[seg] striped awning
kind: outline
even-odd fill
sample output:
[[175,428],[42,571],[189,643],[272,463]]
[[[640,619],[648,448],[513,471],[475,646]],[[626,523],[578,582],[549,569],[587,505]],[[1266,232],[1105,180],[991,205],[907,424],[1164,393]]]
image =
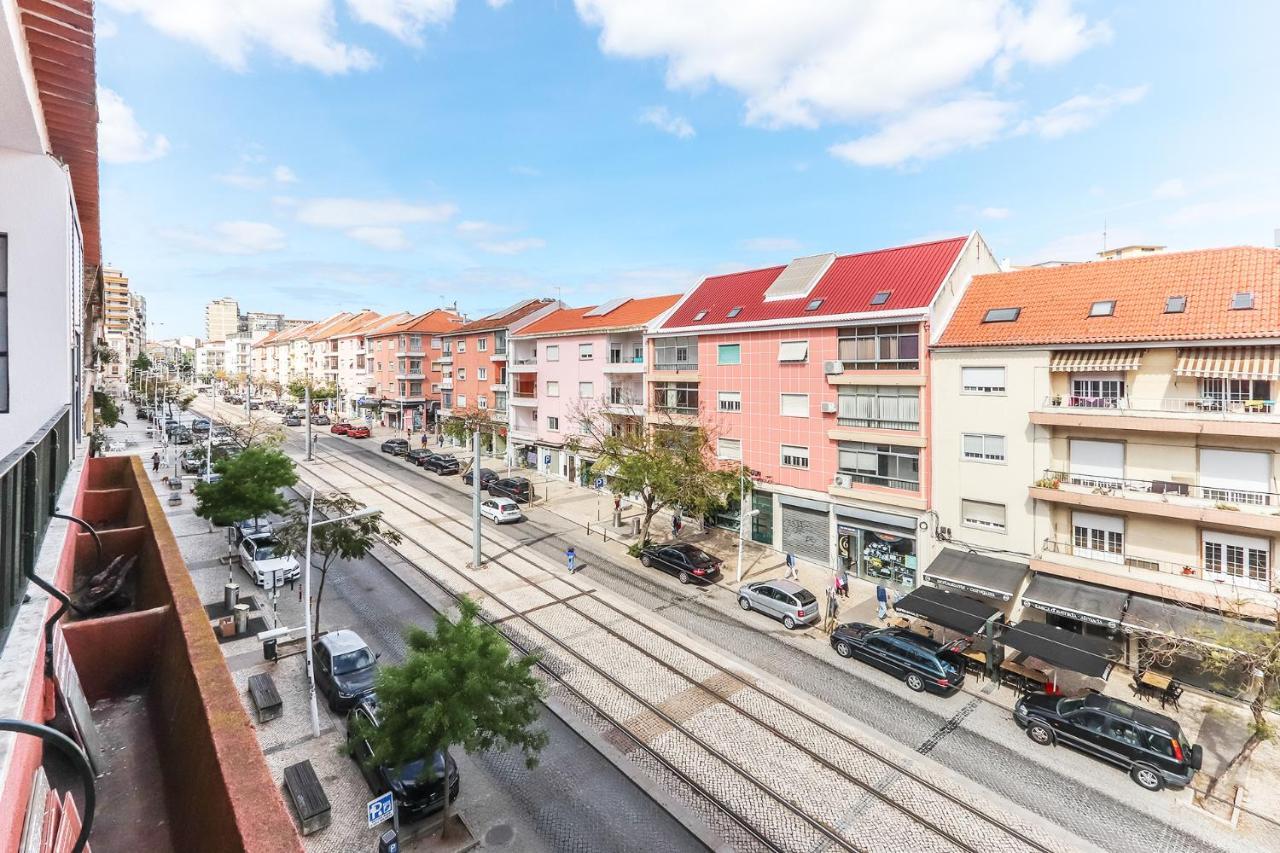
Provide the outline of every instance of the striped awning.
[[1179,349],[1175,375],[1208,378],[1272,380],[1280,379],[1280,347],[1270,346]]
[[1137,349],[1127,350],[1087,350],[1054,352],[1051,361],[1050,369],[1054,372],[1122,372],[1139,370],[1145,350]]

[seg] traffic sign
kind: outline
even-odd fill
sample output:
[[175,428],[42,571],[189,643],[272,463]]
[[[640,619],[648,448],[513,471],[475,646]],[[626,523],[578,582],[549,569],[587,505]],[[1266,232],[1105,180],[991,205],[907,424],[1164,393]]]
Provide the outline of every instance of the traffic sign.
[[605,482],[603,477],[597,477],[594,482],[594,487],[597,489],[603,489]]
[[384,822],[392,817],[394,809],[393,798],[393,793],[389,791],[377,798],[368,802],[367,807],[368,827],[372,828]]
[[545,454],[543,460],[544,464],[549,465],[551,462],[551,454]]

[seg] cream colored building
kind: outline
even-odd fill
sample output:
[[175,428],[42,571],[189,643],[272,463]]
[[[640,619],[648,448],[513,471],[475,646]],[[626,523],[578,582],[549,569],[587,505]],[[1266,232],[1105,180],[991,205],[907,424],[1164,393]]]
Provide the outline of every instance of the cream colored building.
[[233,297],[223,297],[210,301],[205,307],[205,339],[210,342],[216,342],[225,341],[228,336],[235,334],[239,331],[239,304]]

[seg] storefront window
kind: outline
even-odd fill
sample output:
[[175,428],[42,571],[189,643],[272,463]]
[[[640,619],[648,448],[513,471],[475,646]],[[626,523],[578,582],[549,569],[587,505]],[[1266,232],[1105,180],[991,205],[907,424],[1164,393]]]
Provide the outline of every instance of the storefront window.
[[773,541],[773,497],[770,493],[752,492],[752,508],[757,513],[752,517],[751,528],[751,540],[762,544],[771,545]]
[[888,586],[904,592],[914,589],[917,584],[916,575],[917,563],[915,537],[841,524],[839,528],[838,554],[842,565],[857,576],[871,582]]

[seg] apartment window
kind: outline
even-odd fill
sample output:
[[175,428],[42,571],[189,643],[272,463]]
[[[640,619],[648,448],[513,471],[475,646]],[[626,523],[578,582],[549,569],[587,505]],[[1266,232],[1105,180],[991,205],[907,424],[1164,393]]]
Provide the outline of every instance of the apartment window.
[[845,386],[840,389],[837,422],[838,426],[904,430],[919,430],[919,388],[891,386]]
[[440,392],[440,385],[437,383],[432,383],[430,387],[432,393],[434,394]]
[[717,458],[724,460],[729,460],[740,461],[742,458],[741,445],[741,439],[735,439],[719,438],[717,441]]
[[991,462],[1004,462],[1006,457],[1005,443],[1005,437],[1001,435],[964,433],[962,437],[962,454],[964,459]]
[[593,344],[589,343],[584,343],[579,345],[579,360],[584,361],[593,360]]
[[785,444],[780,446],[780,464],[784,467],[806,469],[809,467],[809,447],[790,445]]
[[848,476],[855,482],[911,491],[919,491],[919,448],[860,442],[840,442],[838,454],[838,467],[840,472]]
[[1124,523],[1122,518],[1075,511],[1072,515],[1072,549],[1073,555],[1115,563],[1123,563],[1124,541]]
[[964,526],[996,531],[1003,533],[1006,529],[1006,505],[973,500],[961,499],[961,518]]
[[431,348],[435,350],[440,350],[442,347],[442,342],[441,338],[437,337],[432,337],[431,342]]
[[418,381],[413,381],[409,383],[410,387],[410,394],[415,397],[420,396],[422,392],[422,382]]
[[717,347],[717,364],[722,365],[737,365],[741,363],[740,344],[719,344]]
[[500,412],[504,412],[508,410],[507,398],[507,394],[502,392],[496,392],[494,399],[494,409]]
[[919,368],[919,328],[914,325],[894,325],[890,326],[864,326],[841,329],[839,333],[839,357],[847,369],[858,370],[914,370]]
[[457,343],[456,351],[459,353],[464,353],[466,350],[465,339],[460,339]]
[[802,340],[800,341],[784,341],[779,344],[779,362],[802,363],[807,361],[808,351],[808,340]]
[[477,379],[482,382],[487,380],[487,368],[479,367],[477,370]]
[[557,362],[559,359],[559,345],[547,345],[545,348],[545,357],[548,362]]
[[698,369],[698,350],[696,337],[684,336],[656,340],[654,344],[655,356],[655,370],[685,370]]
[[559,418],[555,416],[547,416],[547,426],[550,431],[559,431]]
[[1072,392],[1072,405],[1081,406],[1093,405],[1114,407],[1116,401],[1126,396],[1126,385],[1123,374],[1073,374],[1071,378]]
[[1003,394],[1005,390],[1005,367],[961,367],[962,392],[973,394]]
[[699,388],[697,383],[667,382],[654,383],[653,396],[653,406],[657,411],[681,414],[697,414],[699,405]]
[[488,406],[487,397],[482,395],[477,397],[477,405],[478,409],[483,410],[487,410]]
[[1089,313],[1089,317],[1110,316],[1114,315],[1115,304],[1115,300],[1105,300],[1103,301],[1097,301],[1092,303]]
[[733,391],[722,391],[717,393],[718,411],[723,412],[740,412],[742,407],[741,396],[741,392]]
[[592,382],[579,382],[579,389],[578,394],[580,399],[589,399],[594,397],[594,390]]
[[809,417],[809,394],[782,393],[780,397],[780,415],[786,417]]
[[452,355],[452,341],[446,340],[442,342],[442,355]]
[[546,397],[559,397],[559,385],[558,381],[546,381]]
[[457,405],[461,408],[466,407],[467,403],[466,395],[461,394],[457,396]]
[[457,379],[460,381],[466,381],[466,367],[459,367],[457,370]]
[[1201,397],[1206,400],[1225,402],[1239,402],[1249,400],[1271,400],[1271,381],[1262,380],[1207,378],[1201,380]]
[[1206,579],[1246,585],[1263,590],[1269,589],[1269,562],[1270,542],[1265,539],[1235,535],[1216,531],[1205,531],[1203,546],[1204,557],[1203,566]]
[[488,337],[480,337],[477,342],[477,348],[479,352],[484,352],[488,351]]
[[409,336],[409,343],[411,351],[416,352],[420,351],[422,347],[422,340],[421,335],[415,334]]
[[7,245],[7,235],[0,234],[0,412],[10,412],[9,392],[8,287]]

